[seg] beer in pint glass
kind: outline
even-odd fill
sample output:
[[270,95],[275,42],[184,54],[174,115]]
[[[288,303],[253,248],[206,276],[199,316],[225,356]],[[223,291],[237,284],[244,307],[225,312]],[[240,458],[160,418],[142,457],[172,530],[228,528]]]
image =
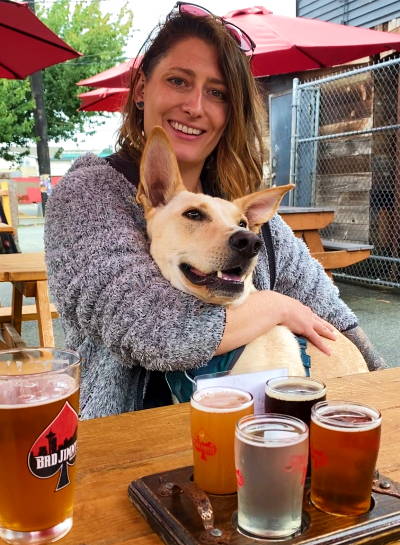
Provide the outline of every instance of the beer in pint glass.
[[79,355],[71,351],[52,348],[34,348],[0,351],[0,537],[8,543],[33,545],[54,541],[64,536],[72,528],[73,486],[75,468],[78,418],[79,376]]
[[324,383],[317,379],[309,377],[293,376],[287,377],[275,377],[267,381],[265,389],[265,413],[276,413],[289,415],[298,418],[309,425],[311,417],[311,409],[314,404],[319,401],[325,400],[326,396],[326,387]]
[[379,449],[381,422],[381,415],[376,409],[356,403],[337,401],[324,401],[316,404],[312,409],[310,435],[310,441],[312,465],[311,490],[311,500],[316,507],[328,513],[338,515],[359,515],[370,510],[372,484],[374,471]]
[[215,494],[227,494],[236,492],[236,479],[234,463],[234,440],[236,423],[242,417],[253,413],[253,399],[251,394],[241,390],[228,387],[210,387],[195,391],[191,399],[191,427],[193,450],[194,472],[194,481],[204,491]]
[[275,414],[263,414],[243,418],[237,423],[235,443],[235,461],[238,490],[238,531],[249,537],[278,539],[291,536],[301,529],[303,496],[308,457],[308,427],[304,422],[291,416]]

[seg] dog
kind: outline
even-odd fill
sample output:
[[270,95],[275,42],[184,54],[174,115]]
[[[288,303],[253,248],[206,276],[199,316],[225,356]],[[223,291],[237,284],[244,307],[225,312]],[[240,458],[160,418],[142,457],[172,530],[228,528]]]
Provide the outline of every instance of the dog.
[[[189,192],[183,184],[174,152],[162,127],[155,127],[147,139],[140,167],[140,179],[136,200],[143,206],[150,243],[150,253],[165,278],[176,288],[192,295],[208,303],[222,305],[239,305],[255,289],[252,282],[252,275],[261,245],[258,234],[263,223],[267,222],[275,214],[284,195],[295,186],[289,185],[270,188],[247,195],[232,202],[200,193]],[[275,326],[268,332],[248,344],[231,371],[232,374],[257,371],[276,368],[287,368],[290,376],[304,376],[305,372],[296,338],[285,326]],[[324,339],[324,343],[331,349],[332,355],[328,357],[309,342],[307,352],[311,358],[311,375],[322,379],[369,371],[361,354],[353,343],[337,331],[336,341]]]

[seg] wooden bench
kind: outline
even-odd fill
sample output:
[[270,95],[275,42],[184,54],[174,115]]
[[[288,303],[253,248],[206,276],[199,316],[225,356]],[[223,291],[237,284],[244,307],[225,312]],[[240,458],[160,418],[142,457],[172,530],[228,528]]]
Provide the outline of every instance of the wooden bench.
[[295,235],[306,243],[312,256],[319,261],[326,271],[329,276],[332,276],[332,270],[345,267],[352,265],[369,257],[373,246],[366,244],[362,244],[351,242],[322,239],[319,231],[324,228],[332,222],[334,218],[334,210],[326,207],[285,207],[279,209],[280,214],[285,221],[292,229]]
[[344,241],[338,241],[326,239],[320,239],[324,250],[323,252],[316,252],[312,254],[314,258],[318,260],[323,265],[325,269],[329,270],[346,267],[367,259],[370,255],[373,248],[373,245]]
[[[38,315],[37,311],[36,304],[30,305],[23,305],[22,310],[21,321],[31,321],[38,320]],[[0,307],[0,323],[4,323],[11,322],[12,316],[12,307]],[[51,317],[54,319],[58,318],[59,316],[58,312],[54,304],[50,304]]]

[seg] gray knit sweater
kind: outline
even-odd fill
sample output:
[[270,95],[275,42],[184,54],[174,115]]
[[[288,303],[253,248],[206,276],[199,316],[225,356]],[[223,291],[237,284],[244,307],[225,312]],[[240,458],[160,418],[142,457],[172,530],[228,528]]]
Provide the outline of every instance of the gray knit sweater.
[[[46,208],[45,245],[50,288],[61,316],[68,347],[79,351],[82,357],[81,400],[81,418],[91,418],[135,410],[142,407],[145,386],[151,370],[182,370],[204,365],[211,359],[223,336],[226,310],[221,306],[209,305],[175,289],[162,276],[149,254],[149,246],[142,209],[134,201],[135,187],[104,160],[90,154],[77,160],[55,189]],[[276,258],[276,291],[298,299],[340,330],[346,330],[357,325],[355,316],[339,297],[338,291],[321,267],[310,255],[304,243],[296,238],[280,217],[276,216],[270,222]],[[270,289],[267,253],[263,247],[254,276],[255,287],[259,289]]]

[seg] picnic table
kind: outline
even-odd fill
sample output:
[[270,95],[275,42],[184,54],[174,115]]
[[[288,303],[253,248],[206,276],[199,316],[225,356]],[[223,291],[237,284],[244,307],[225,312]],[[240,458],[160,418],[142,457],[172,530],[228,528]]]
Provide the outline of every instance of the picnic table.
[[279,208],[279,213],[284,220],[292,229],[297,237],[302,239],[308,247],[312,256],[319,261],[330,276],[333,269],[345,267],[352,265],[369,257],[373,246],[368,244],[363,244],[346,241],[335,241],[322,238],[320,230],[328,226],[334,219],[335,209],[326,207],[295,207],[283,206]]
[[[0,282],[12,282],[12,302],[11,307],[0,308],[0,321],[3,325],[2,332],[7,346],[23,346],[23,342],[20,337],[22,320],[37,319],[38,323],[40,346],[53,347],[54,343],[52,320],[57,314],[54,308],[50,303],[48,291],[47,271],[44,258],[44,253],[17,253],[0,255]],[[23,296],[35,298],[35,306],[30,305],[23,307]]]

